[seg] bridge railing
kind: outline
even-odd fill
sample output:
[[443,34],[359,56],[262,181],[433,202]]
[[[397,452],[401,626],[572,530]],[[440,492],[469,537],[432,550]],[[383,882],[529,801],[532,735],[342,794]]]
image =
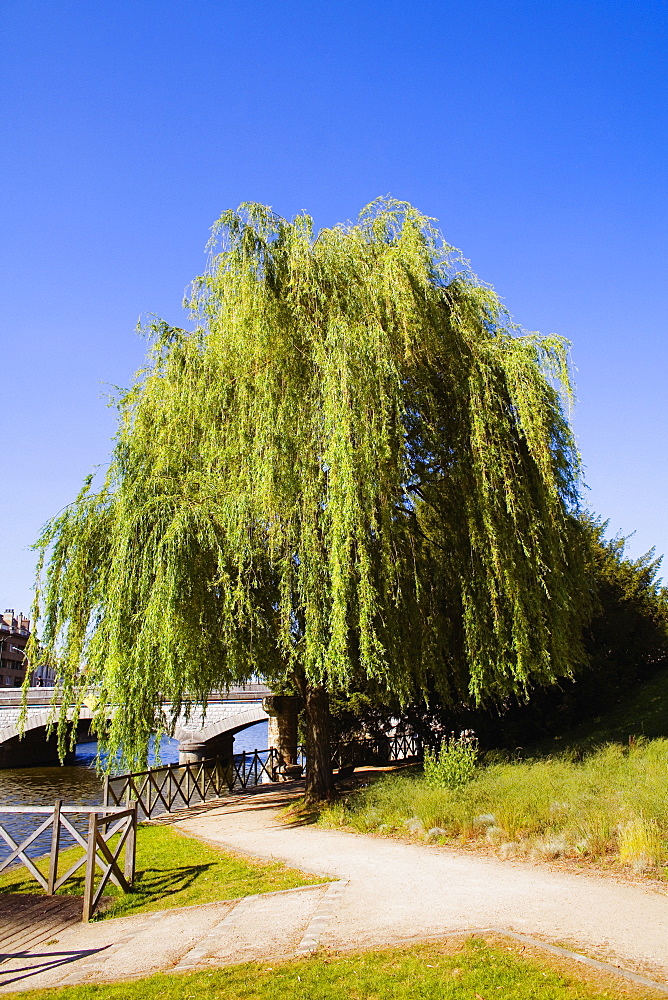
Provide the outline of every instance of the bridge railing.
[[[137,805],[125,807],[101,806],[62,806],[62,800],[56,800],[53,807],[0,807],[0,814],[47,815],[20,844],[0,823],[0,836],[10,848],[10,853],[0,864],[0,873],[10,867],[22,866],[48,895],[52,895],[85,866],[82,920],[88,921],[99,904],[109,880],[126,892],[130,891],[135,876]],[[62,876],[58,874],[61,836],[64,829],[84,851],[83,856],[77,859]],[[28,853],[28,849],[51,829],[48,875],[43,872]],[[89,820],[86,840],[67,817],[73,814],[88,814]],[[96,887],[96,868],[102,869],[102,877]],[[120,866],[120,854],[124,850],[123,871]]]
[[[241,685],[225,690],[211,692],[207,700],[208,704],[235,702],[258,702],[272,693],[270,688],[259,682],[251,682],[245,685]],[[50,707],[56,697],[56,705],[60,705],[59,696],[59,690],[55,687],[29,687],[26,696],[26,700],[29,707]],[[24,695],[23,688],[0,688],[0,708],[22,707]],[[91,690],[90,694],[94,697],[95,691]]]

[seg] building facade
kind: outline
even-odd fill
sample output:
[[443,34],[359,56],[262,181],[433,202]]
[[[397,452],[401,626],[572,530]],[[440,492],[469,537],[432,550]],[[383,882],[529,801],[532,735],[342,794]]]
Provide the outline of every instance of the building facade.
[[24,651],[30,635],[30,620],[24,617],[22,613],[16,616],[13,609],[7,609],[0,617],[0,689],[4,687],[20,687],[23,683],[28,668],[28,664]]

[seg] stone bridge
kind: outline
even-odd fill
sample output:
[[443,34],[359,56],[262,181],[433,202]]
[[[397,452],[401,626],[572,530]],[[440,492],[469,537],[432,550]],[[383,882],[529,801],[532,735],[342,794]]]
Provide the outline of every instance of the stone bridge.
[[[261,721],[269,720],[269,745],[279,749],[288,763],[295,759],[297,739],[297,704],[294,698],[273,696],[269,688],[260,683],[252,683],[210,696],[204,714],[201,708],[194,710],[188,719],[183,715],[178,718],[173,735],[179,742],[179,758],[181,762],[219,755],[227,758],[232,753],[235,734]],[[61,706],[53,702],[54,690],[47,688],[30,688],[27,699],[28,709],[23,735],[19,727],[22,690],[0,690],[0,768],[59,764],[55,734],[47,735],[47,726]],[[93,712],[87,705],[79,712],[78,739],[89,738]],[[163,708],[168,715],[171,706],[166,703]],[[72,762],[73,754],[64,763]]]

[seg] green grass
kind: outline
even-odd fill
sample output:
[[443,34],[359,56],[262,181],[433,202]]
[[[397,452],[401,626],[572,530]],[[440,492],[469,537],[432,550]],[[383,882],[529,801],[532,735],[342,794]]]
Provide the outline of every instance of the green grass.
[[660,739],[629,745],[610,744],[578,761],[567,757],[496,763],[480,766],[471,782],[457,789],[430,786],[418,771],[387,776],[324,809],[318,821],[326,825],[351,827],[365,833],[406,836],[495,848],[503,857],[572,858],[626,866],[634,871],[665,875],[668,862],[668,739]]
[[10,994],[28,1000],[186,1000],[190,997],[199,1000],[374,1000],[554,1000],[592,1000],[596,998],[659,997],[647,988],[596,977],[593,981],[584,982],[585,973],[565,966],[519,956],[516,948],[501,942],[491,945],[478,937],[453,946],[447,942],[343,955],[320,955],[306,959],[277,963],[254,963],[180,976],[162,974],[136,981],[113,984],[88,985]]
[[[114,897],[108,910],[100,914],[101,918],[123,916],[147,911],[199,904],[320,883],[324,879],[288,868],[279,863],[267,863],[221,851],[191,837],[183,836],[168,825],[139,825],[137,841],[136,877],[132,893],[124,894],[109,882],[107,895]],[[30,878],[25,869],[16,869],[0,875],[0,892],[19,893],[39,893],[43,891],[36,881]],[[80,848],[62,851],[59,863],[59,874],[64,873],[72,862],[83,854]],[[60,892],[83,895],[83,874],[66,883]],[[36,864],[45,874],[48,869],[48,858],[43,858]]]
[[659,738],[668,738],[668,670],[664,669],[621,698],[615,707],[606,713],[592,718],[576,727],[550,739],[539,742],[531,747],[531,755],[538,756],[570,750],[589,750],[610,742],[628,744],[629,737],[654,739]]

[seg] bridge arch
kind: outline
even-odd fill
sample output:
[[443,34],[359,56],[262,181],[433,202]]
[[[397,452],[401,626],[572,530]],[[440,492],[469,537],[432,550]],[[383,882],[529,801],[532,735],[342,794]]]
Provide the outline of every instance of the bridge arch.
[[[19,726],[18,718],[0,729],[0,768],[17,768],[41,765],[59,765],[61,761],[58,753],[57,738],[55,731],[47,735],[49,724],[53,719],[53,713],[49,710],[28,713],[23,734]],[[85,706],[81,711],[77,727],[77,738],[82,739],[89,736],[91,731],[92,711]],[[64,764],[74,763],[75,750],[66,754]]]
[[179,740],[179,762],[183,763],[214,756],[228,757],[232,756],[234,735],[260,722],[268,720],[269,716],[261,704],[253,704],[242,710],[204,725],[199,730],[187,725],[177,726],[174,732],[174,738]]
[[[255,683],[210,696],[202,718],[196,711],[190,719],[182,717],[177,720],[174,736],[180,745],[180,751],[194,751],[186,760],[218,755],[228,756],[232,753],[234,735],[259,722],[274,718],[276,712],[275,699],[264,684]],[[49,689],[31,689],[28,698],[28,712],[22,734],[19,725],[22,691],[0,692],[0,768],[59,764],[56,734],[46,735],[49,722],[55,718],[59,705],[52,703],[54,692]],[[81,707],[77,736],[81,739],[89,738],[93,712],[87,705]],[[163,705],[164,713],[169,716],[170,705]],[[73,763],[73,753],[66,758],[65,763]],[[270,734],[269,744],[273,745]]]

